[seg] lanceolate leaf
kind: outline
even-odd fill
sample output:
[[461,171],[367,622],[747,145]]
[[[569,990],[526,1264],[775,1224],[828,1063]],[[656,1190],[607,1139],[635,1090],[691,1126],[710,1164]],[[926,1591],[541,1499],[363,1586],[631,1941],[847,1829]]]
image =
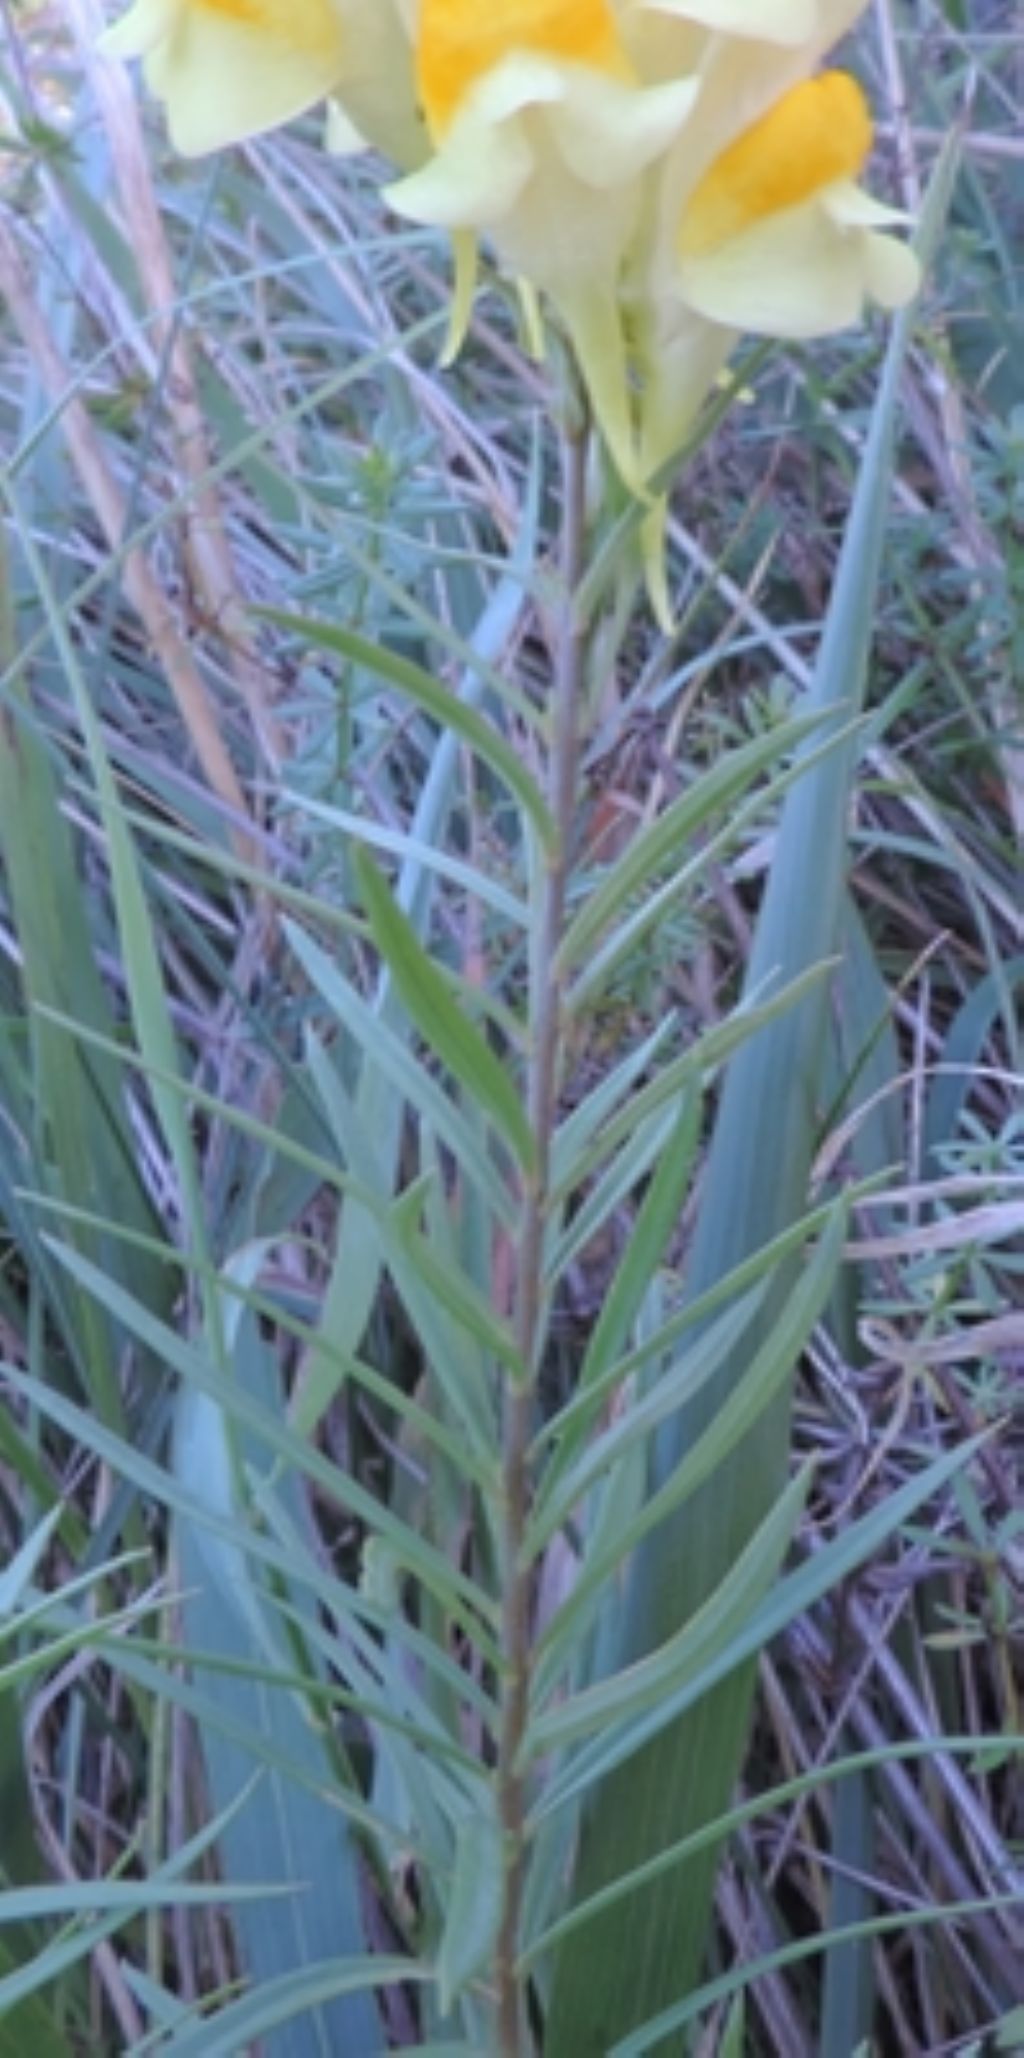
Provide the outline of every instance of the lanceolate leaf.
[[419,943],[414,930],[393,899],[386,884],[365,852],[356,850],[355,859],[358,880],[376,943],[389,967],[406,1008],[430,1046],[460,1084],[486,1110],[524,1168],[529,1168],[535,1152],[523,1105],[509,1071],[486,1042],[480,1030],[459,1007],[448,981]]
[[266,616],[308,643],[332,650],[386,679],[446,728],[454,731],[502,780],[532,822],[546,850],[553,848],[554,830],[539,789],[513,749],[486,718],[455,695],[421,667],[342,626],[274,610],[265,610]]

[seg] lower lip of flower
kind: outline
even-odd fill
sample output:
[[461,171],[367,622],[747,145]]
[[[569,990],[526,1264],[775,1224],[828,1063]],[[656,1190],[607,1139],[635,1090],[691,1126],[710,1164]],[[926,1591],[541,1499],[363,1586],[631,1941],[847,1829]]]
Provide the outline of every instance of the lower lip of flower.
[[859,84],[847,73],[835,70],[797,84],[721,153],[695,189],[684,211],[678,242],[680,256],[688,258],[704,256],[761,220],[800,204],[841,179],[856,179],[871,149],[873,133],[869,108]]
[[336,9],[331,0],[187,0],[186,11],[200,16],[204,13],[251,28],[254,32],[276,38],[294,50],[314,54],[336,45],[339,39],[339,23]]

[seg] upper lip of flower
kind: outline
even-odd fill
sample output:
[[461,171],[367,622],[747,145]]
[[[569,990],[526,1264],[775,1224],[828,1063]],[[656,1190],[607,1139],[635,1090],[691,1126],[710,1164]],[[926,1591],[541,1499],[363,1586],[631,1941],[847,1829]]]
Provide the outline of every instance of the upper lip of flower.
[[515,0],[428,0],[421,0],[416,59],[419,92],[432,136],[439,143],[463,107],[473,98],[474,91],[509,58],[547,60],[559,65],[572,65],[624,82],[636,82],[609,0]]

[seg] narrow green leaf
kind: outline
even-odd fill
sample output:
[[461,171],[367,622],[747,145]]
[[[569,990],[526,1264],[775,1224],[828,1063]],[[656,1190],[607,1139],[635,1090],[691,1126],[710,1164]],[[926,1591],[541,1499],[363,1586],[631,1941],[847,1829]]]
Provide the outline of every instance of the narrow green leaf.
[[646,1038],[605,1070],[562,1121],[555,1133],[552,1151],[551,1186],[555,1194],[568,1190],[578,1179],[577,1165],[614,1113],[623,1109],[638,1081],[653,1074],[656,1060],[678,1029],[678,1016],[670,1012]]
[[[828,1298],[841,1251],[847,1217],[844,1203],[839,1202],[811,1260],[771,1327],[759,1321],[758,1328],[765,1338],[751,1355],[741,1344],[726,1354],[717,1349],[708,1367],[706,1360],[697,1360],[706,1376],[686,1405],[695,1410],[720,1377],[722,1366],[738,1360],[742,1370],[679,1464],[646,1499],[630,1530],[617,1536],[605,1552],[586,1558],[575,1584],[545,1630],[540,1646],[545,1649],[564,1638],[574,1617],[594,1592],[609,1582],[621,1560],[652,1532],[671,1531],[684,1505],[720,1479],[727,1459],[744,1447],[749,1433],[769,1410]],[[612,1591],[609,1604],[617,1610],[621,1598]],[[645,1405],[657,1411],[656,1392]],[[782,1489],[781,1483],[768,1505],[773,1505]]]
[[678,1056],[665,1064],[597,1128],[592,1140],[571,1158],[568,1149],[568,1121],[556,1139],[554,1192],[558,1196],[584,1182],[601,1163],[632,1134],[637,1126],[696,1080],[705,1080],[750,1039],[824,984],[831,966],[820,962],[780,987],[772,977],[764,982],[770,997],[748,996],[722,1021],[689,1044]]
[[[357,1006],[343,1020],[359,1076],[353,1103],[360,1131],[372,1139],[381,1177],[375,1188],[392,1195],[397,1183],[406,1106],[422,1108],[424,1089],[431,1088],[443,1124],[428,1116],[432,1130],[452,1142],[443,1122],[446,1111],[456,1112],[436,1082],[401,1049],[409,1024],[385,964],[371,1003]],[[297,1402],[296,1426],[312,1431],[330,1405],[336,1390],[336,1361],[326,1343],[357,1351],[379,1291],[379,1267],[363,1262],[367,1239],[358,1206],[341,1210],[336,1253],[324,1303],[318,1343],[311,1352],[310,1373]],[[528,483],[522,525],[507,570],[487,598],[466,645],[455,652],[465,667],[458,689],[459,701],[476,711],[522,612],[524,592],[534,557],[540,466],[534,463]],[[416,802],[410,832],[414,843],[443,849],[456,797],[463,749],[458,729],[447,725],[438,734]],[[401,862],[396,888],[397,902],[422,939],[428,934],[434,882],[433,871],[411,852]],[[500,1217],[505,1198],[503,1184],[481,1151],[474,1182]],[[476,1139],[467,1124],[462,1122],[454,1152],[469,1176]],[[320,972],[331,978],[332,967],[320,952]],[[350,989],[338,977],[342,1000]]]
[[648,897],[649,880],[669,863],[711,815],[727,809],[755,780],[763,770],[778,763],[820,724],[820,714],[798,716],[723,756],[711,770],[701,775],[688,789],[632,841],[598,886],[589,894],[565,934],[559,955],[566,970],[586,961],[609,926],[631,898],[641,893]]
[[1010,2058],[1024,2050],[1024,2005],[1012,2010],[1000,2020],[996,2034],[996,2048],[998,2052],[1010,2054]]
[[[420,1537],[352,1477],[291,1431],[282,1419],[264,1409],[211,1368],[199,1352],[152,1320],[118,1291],[115,1306],[129,1327],[162,1350],[165,1360],[184,1372],[192,1385],[230,1412],[236,1424],[252,1430],[270,1449],[323,1486],[339,1507],[345,1507],[392,1544],[397,1560],[437,1592],[444,1605],[475,1630],[482,1630],[496,1611],[478,1585]],[[72,1403],[18,1367],[5,1366],[5,1377],[82,1445],[106,1459],[116,1472],[165,1505],[224,1535],[233,1534],[230,1520],[219,1516],[177,1479]],[[246,1537],[246,1552],[271,1569],[282,1570],[282,1554],[260,1537]],[[115,1293],[114,1288],[74,1253],[64,1250],[63,1260],[99,1292]]]
[[[672,1731],[679,1715],[705,1700],[716,1686],[734,1674],[743,1661],[760,1652],[791,1622],[865,1562],[920,1507],[945,1485],[987,1439],[984,1433],[944,1454],[777,1584],[730,1641],[703,1670],[624,1733],[594,1740],[577,1753],[566,1773],[553,1779],[535,1813],[538,1822],[549,1810],[565,1804],[616,1767],[628,1770],[628,1761],[662,1733]],[[707,1777],[716,1766],[711,1754],[702,1761],[701,1770]],[[608,1909],[615,1896],[609,1895],[600,1904]],[[647,1882],[661,1875],[653,1865]],[[703,1841],[690,1849],[708,1848]]]
[[489,908],[505,922],[518,929],[524,929],[528,923],[528,911],[523,902],[477,867],[413,834],[313,798],[305,793],[286,790],[281,799],[309,817],[332,827],[347,840],[355,839],[368,847],[407,861],[412,860],[425,871],[450,882],[470,898]]
[[[668,1366],[599,1433],[586,1443],[573,1463],[573,1453],[578,1450],[586,1417],[576,1416],[572,1436],[559,1440],[553,1460],[540,1485],[522,1549],[527,1559],[538,1554],[558,1529],[569,1523],[583,1496],[639,1442],[646,1443],[663,1420],[711,1378],[742,1335],[750,1333],[762,1300],[756,1290],[740,1298],[697,1334],[690,1347]],[[754,1381],[761,1376],[756,1364],[751,1376]],[[617,1558],[622,1536],[614,1543]],[[674,1486],[683,1485],[678,1474]]]
[[923,1156],[928,1177],[942,1176],[942,1149],[955,1138],[961,1112],[974,1087],[979,1059],[1008,992],[1014,998],[1019,1019],[1024,1019],[1024,954],[1008,959],[997,978],[993,972],[974,985],[956,1012],[944,1036],[936,1064],[931,1069],[925,1105]]
[[[369,2002],[373,1989],[399,1983],[420,1984],[433,1979],[432,1970],[411,1959],[368,1953],[363,1957],[325,1961],[301,1970],[259,1981],[252,1992],[223,2006],[213,2015],[175,2032],[173,2044],[174,2058],[235,2058],[277,2029],[345,1998],[359,1996]],[[336,2046],[322,2058],[363,2058],[364,2049],[371,2055],[378,2046]],[[316,2047],[306,2042],[304,2048],[311,2054]],[[275,2039],[272,2049],[286,2048]]]
[[454,1870],[444,1908],[444,1927],[438,1954],[439,2007],[442,2015],[447,2015],[463,1988],[488,1964],[500,1923],[503,1899],[504,1855],[500,1828],[492,1813],[464,1819],[458,1828]]
[[376,944],[388,965],[404,1005],[426,1041],[458,1083],[487,1111],[524,1170],[529,1171],[535,1162],[535,1145],[519,1094],[508,1071],[471,1019],[460,1009],[445,978],[422,946],[366,851],[354,851],[354,866]]
[[529,1724],[526,1754],[532,1758],[576,1744],[595,1731],[602,1732],[617,1724],[625,1725],[619,1734],[628,1749],[628,1726],[650,1709],[659,1710],[701,1672],[705,1672],[749,1622],[754,1608],[774,1578],[803,1511],[810,1476],[807,1470],[791,1481],[717,1588],[695,1616],[657,1651],[628,1668],[601,1680],[534,1717]]
[[[606,2058],[643,2058],[716,2005],[766,1975],[775,1976],[786,1968],[819,1956],[829,1939],[817,1933],[777,1947],[775,1951],[744,1962],[644,2023],[642,2027],[607,2048]],[[1018,1896],[998,1893],[988,1897],[909,1908],[855,1925],[833,1936],[833,1943],[846,1943],[862,1936],[866,1941],[920,1930],[937,1923],[943,1927],[1016,1904]]]
[[578,1383],[581,1392],[602,1379],[625,1344],[652,1275],[662,1260],[670,1236],[676,1228],[690,1183],[698,1140],[701,1108],[697,1096],[691,1093],[684,1099],[675,1120],[669,1144],[656,1165],[622,1257],[601,1306],[583,1358]]
[[11,1615],[20,1608],[25,1591],[33,1579],[37,1568],[60,1522],[60,1509],[56,1506],[31,1529],[5,1566],[0,1569],[0,1637],[4,1629],[4,1618]]
[[[452,1098],[402,1043],[390,1023],[385,1023],[355,991],[321,947],[296,926],[286,922],[284,929],[290,944],[312,983],[363,1054],[365,1083],[376,1080],[380,1097],[386,1094],[391,1107],[400,1106],[399,1094],[424,1119],[452,1151],[481,1196],[511,1228],[515,1223],[517,1201]],[[363,1129],[375,1139],[376,1131],[367,1127],[367,1110],[373,1111],[373,1102],[362,1089],[356,1104]]]
[[[873,1822],[874,1797],[868,1775],[856,1771],[838,1787],[832,1811],[831,1879],[826,1929],[836,1932],[868,1926],[877,1899],[870,1884],[875,1868]],[[854,2052],[858,2045],[868,2040],[874,2017],[876,1990],[872,1951],[866,1934],[827,1947],[823,1972],[819,2058],[832,2058],[836,2052]]]
[[[35,1161],[30,1183],[46,1188],[71,1204],[146,1229],[156,1224],[140,1178],[123,1096],[123,1069],[113,1054],[90,1049],[47,1011],[59,1010],[113,1038],[113,1020],[95,961],[80,876],[49,755],[35,732],[26,707],[0,708],[0,848],[10,905],[20,947],[21,977],[27,1009],[31,1076],[24,1101],[12,1097],[6,1119],[21,1128]],[[115,1425],[122,1420],[122,1403],[112,1368],[118,1344],[100,1308],[76,1297],[74,1350],[91,1403]],[[121,1255],[102,1230],[88,1229],[84,1221],[73,1231],[85,1253],[116,1271]],[[148,1291],[168,1304],[173,1285],[167,1274],[147,1270]]]
[[747,2050],[746,2037],[746,2012],[744,1995],[740,1993],[730,2008],[716,2058],[744,2058]]
[[[23,532],[21,540],[40,597],[85,744],[108,849],[110,875],[132,1022],[149,1073],[154,1102],[173,1161],[181,1196],[184,1222],[190,1243],[202,1256],[206,1254],[205,1218],[191,1132],[181,1093],[164,1082],[181,1078],[182,1069],[163,984],[159,955],[134,844],[125,820],[102,731],[65,618],[34,540]],[[104,1049],[106,1039],[93,1031],[94,1047]],[[16,503],[8,486],[5,496],[16,513]],[[49,1008],[46,1019],[59,1020],[58,1010]]]
[[539,789],[515,752],[485,718],[416,664],[337,624],[275,610],[260,610],[265,617],[311,645],[333,651],[383,678],[423,708],[440,726],[456,735],[499,777],[520,804],[548,855],[554,850],[556,841],[553,824]]
[[[263,1896],[284,1898],[289,1889],[269,1880],[225,1893],[214,1882],[191,1883],[166,1876],[162,1878],[124,1880],[66,1881],[52,1885],[10,1890],[0,1894],[0,1926],[46,1918],[67,1921],[78,1915],[103,1915],[113,1911],[128,1919],[148,1908],[165,1909],[177,1903],[199,1907],[216,1906],[221,1899],[253,1899]],[[0,1981],[0,2007],[6,1998],[4,1983]]]
[[619,1149],[553,1239],[545,1256],[545,1272],[552,1282],[562,1279],[575,1258],[590,1244],[603,1225],[637,1189],[651,1173],[652,1166],[669,1154],[680,1124],[680,1101],[669,1102],[637,1122]]
[[[522,1358],[514,1337],[473,1282],[464,1273],[440,1257],[416,1224],[421,1208],[421,1196],[414,1189],[401,1196],[393,1208],[393,1220],[400,1245],[423,1285],[492,1359],[520,1379],[525,1375]],[[489,1457],[496,1451],[495,1427],[488,1410],[483,1427],[487,1440],[483,1447]],[[472,1414],[480,1414],[480,1403],[470,1403]]]

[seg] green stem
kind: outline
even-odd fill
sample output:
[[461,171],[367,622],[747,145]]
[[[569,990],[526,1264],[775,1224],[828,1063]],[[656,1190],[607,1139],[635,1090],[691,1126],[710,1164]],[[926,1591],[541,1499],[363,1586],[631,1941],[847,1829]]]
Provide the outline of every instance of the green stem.
[[543,874],[530,980],[530,1048],[527,1102],[537,1162],[525,1196],[517,1278],[515,1326],[525,1377],[507,1387],[503,1440],[504,1526],[504,1585],[503,1624],[504,1694],[497,1766],[498,1805],[506,1853],[503,1908],[496,1949],[498,2041],[501,2058],[520,2058],[527,2045],[518,1958],[525,1871],[526,1794],[521,1759],[528,1718],[531,1662],[532,1578],[522,1550],[531,1492],[528,1457],[537,1380],[545,1337],[544,1246],[548,1210],[551,1144],[556,1121],[563,1027],[562,988],[556,964],[564,925],[576,809],[580,723],[585,684],[586,631],[577,599],[584,569],[587,421],[576,413],[563,432],[562,568],[564,591],[553,698],[547,778],[548,802],[558,833],[556,846]]

